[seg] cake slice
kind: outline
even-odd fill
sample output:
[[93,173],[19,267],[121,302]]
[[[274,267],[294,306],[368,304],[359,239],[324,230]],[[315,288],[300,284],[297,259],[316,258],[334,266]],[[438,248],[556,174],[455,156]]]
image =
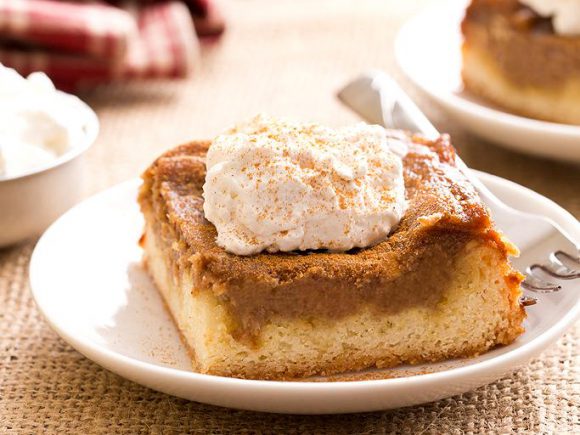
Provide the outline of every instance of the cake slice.
[[[555,32],[552,17],[542,16],[518,0],[472,0],[461,26],[464,39],[462,50],[463,63],[462,76],[465,88],[475,95],[482,97],[507,110],[524,116],[563,123],[580,124],[580,34],[561,35]],[[580,4],[568,3],[569,7],[576,7],[576,13],[580,15]]]
[[339,253],[312,251],[239,256],[227,252],[216,244],[216,228],[204,218],[202,190],[206,172],[204,157],[211,142],[201,141],[180,146],[162,155],[144,173],[139,200],[146,224],[142,241],[145,263],[191,353],[194,370],[207,374],[257,379],[280,379],[332,374],[374,367],[389,367],[404,363],[411,364],[477,355],[499,345],[512,343],[523,330],[524,308],[519,304],[521,275],[510,266],[507,258],[517,250],[498,233],[473,187],[455,166],[455,153],[446,135],[433,142],[419,137],[407,138],[396,132],[389,132],[408,143],[409,151],[403,161],[408,209],[394,232],[384,241],[368,248]]

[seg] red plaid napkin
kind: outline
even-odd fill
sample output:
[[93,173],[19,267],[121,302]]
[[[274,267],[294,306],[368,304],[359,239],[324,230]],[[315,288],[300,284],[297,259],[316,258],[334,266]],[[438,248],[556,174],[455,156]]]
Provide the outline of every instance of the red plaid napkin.
[[189,73],[197,56],[198,48],[197,31],[201,36],[219,34],[225,28],[220,13],[209,0],[155,1],[150,0],[115,2],[77,2],[54,0],[0,0],[0,63],[13,68],[26,75],[34,71],[45,71],[58,87],[70,90],[85,84],[94,84],[112,80],[133,78],[182,77]]

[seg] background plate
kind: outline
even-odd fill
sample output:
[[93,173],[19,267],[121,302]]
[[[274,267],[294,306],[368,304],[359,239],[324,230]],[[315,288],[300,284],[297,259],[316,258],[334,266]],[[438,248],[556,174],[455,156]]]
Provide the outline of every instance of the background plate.
[[[191,371],[187,355],[176,330],[156,290],[140,265],[141,251],[137,244],[143,223],[136,201],[139,179],[109,189],[79,204],[51,226],[38,242],[31,260],[30,271],[31,287],[38,306],[54,330],[80,352],[102,366],[124,377],[157,390],[188,399],[211,404],[250,410],[287,413],[334,413],[372,411],[424,403],[464,392],[494,380],[522,365],[557,339],[580,313],[580,291],[564,294],[557,304],[543,303],[530,307],[526,333],[511,345],[496,349],[476,358],[381,371],[369,371],[353,375],[358,381],[336,382],[342,378],[318,379],[314,382],[285,382],[244,380],[199,374]],[[580,241],[580,224],[569,214],[551,201],[514,183],[479,172],[483,181],[502,199],[512,206],[550,216]]]

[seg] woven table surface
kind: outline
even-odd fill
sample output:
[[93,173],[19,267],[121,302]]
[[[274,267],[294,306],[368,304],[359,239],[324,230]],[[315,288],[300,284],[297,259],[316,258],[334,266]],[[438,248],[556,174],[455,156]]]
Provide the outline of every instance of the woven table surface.
[[[230,28],[221,40],[202,46],[200,67],[188,81],[135,83],[104,86],[81,95],[97,112],[101,121],[101,136],[88,155],[86,195],[137,176],[161,151],[190,139],[211,137],[231,124],[262,112],[313,120],[336,126],[356,121],[357,117],[339,104],[334,94],[344,83],[369,67],[380,68],[395,74],[440,130],[450,132],[462,158],[472,167],[509,179],[551,198],[579,218],[580,214],[580,168],[520,155],[475,138],[412,88],[396,69],[391,48],[396,31],[404,21],[430,1],[343,1],[245,0],[225,4]],[[501,380],[463,395],[421,406],[376,413],[330,416],[294,416],[265,414],[231,410],[190,402],[159,393],[112,374],[80,355],[54,333],[40,315],[29,293],[27,267],[35,243],[31,242],[0,252],[0,433],[331,433],[526,433],[580,432],[580,324],[570,330],[563,338],[526,367]]]

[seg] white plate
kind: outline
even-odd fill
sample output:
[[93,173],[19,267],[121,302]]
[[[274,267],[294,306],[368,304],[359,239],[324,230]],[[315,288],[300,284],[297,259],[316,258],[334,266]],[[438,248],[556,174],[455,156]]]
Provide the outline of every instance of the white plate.
[[[154,287],[140,265],[141,251],[137,244],[144,223],[136,203],[138,179],[109,189],[76,206],[50,227],[37,244],[30,264],[30,283],[38,306],[54,330],[81,353],[109,370],[136,382],[166,393],[201,402],[242,409],[286,413],[335,413],[371,411],[424,403],[464,392],[494,380],[524,364],[556,340],[577,317],[580,311],[580,292],[561,292],[556,304],[552,298],[528,309],[527,332],[512,345],[496,349],[476,358],[392,370],[386,374],[400,378],[342,382],[283,382],[244,380],[199,374],[191,371],[188,358],[177,332]],[[569,214],[550,200],[511,182],[481,172],[481,179],[500,197],[511,205],[550,216],[580,241],[580,224]]]
[[458,0],[439,5],[435,8],[428,9],[410,21],[401,29],[395,43],[395,53],[397,61],[403,72],[421,89],[438,103],[467,128],[483,138],[523,152],[568,161],[580,162],[580,126],[567,125],[531,119],[504,112],[464,91],[460,75],[461,69],[461,54],[460,49],[462,38],[459,28],[467,2],[463,0]]

